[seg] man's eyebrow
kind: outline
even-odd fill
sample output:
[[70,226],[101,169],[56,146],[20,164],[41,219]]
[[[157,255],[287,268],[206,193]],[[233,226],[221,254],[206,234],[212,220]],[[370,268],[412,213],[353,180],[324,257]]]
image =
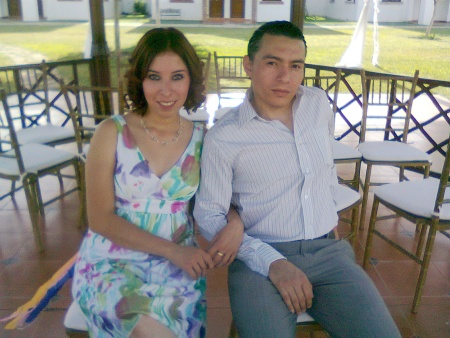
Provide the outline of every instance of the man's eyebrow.
[[[281,58],[274,55],[268,54],[262,57],[263,60],[272,59],[278,61],[282,61],[282,59]],[[305,63],[305,60],[303,59],[298,59],[296,60],[292,60],[291,63]]]

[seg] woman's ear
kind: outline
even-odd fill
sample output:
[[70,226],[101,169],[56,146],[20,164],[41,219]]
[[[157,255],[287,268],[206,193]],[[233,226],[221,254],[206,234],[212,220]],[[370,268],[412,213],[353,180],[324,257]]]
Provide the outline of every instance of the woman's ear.
[[252,62],[249,57],[250,56],[246,55],[243,60],[243,66],[246,73],[249,78],[251,79],[252,67]]

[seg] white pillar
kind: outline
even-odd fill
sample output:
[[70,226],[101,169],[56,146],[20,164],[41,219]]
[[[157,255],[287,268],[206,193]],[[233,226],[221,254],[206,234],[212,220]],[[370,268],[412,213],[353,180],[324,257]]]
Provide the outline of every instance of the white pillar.
[[38,9],[37,0],[21,0],[22,18],[23,21],[39,21],[39,14]]

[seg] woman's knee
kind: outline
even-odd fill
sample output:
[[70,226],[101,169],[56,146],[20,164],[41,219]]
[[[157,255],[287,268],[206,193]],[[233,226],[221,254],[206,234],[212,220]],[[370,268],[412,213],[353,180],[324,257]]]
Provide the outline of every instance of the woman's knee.
[[153,318],[145,315],[141,315],[139,320],[133,330],[130,337],[135,338],[177,338],[172,331],[164,325]]

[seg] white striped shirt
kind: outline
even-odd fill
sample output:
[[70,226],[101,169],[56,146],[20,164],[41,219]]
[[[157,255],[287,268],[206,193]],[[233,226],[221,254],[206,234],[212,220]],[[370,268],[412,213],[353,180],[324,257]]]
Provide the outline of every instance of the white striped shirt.
[[258,116],[249,101],[250,89],[243,103],[222,117],[208,132],[205,137],[201,163],[201,183],[196,198],[194,215],[205,238],[210,241],[216,233],[227,224],[226,216],[231,202],[239,212],[245,227],[245,235],[237,256],[241,260],[252,270],[267,276],[270,263],[284,257],[266,243],[283,242],[317,238],[331,231],[337,224],[337,213],[334,200],[335,187],[338,183],[332,153],[331,141],[333,137],[333,116],[325,93],[320,89],[308,87],[300,87],[293,105],[294,119],[294,133],[278,120],[267,121]]

